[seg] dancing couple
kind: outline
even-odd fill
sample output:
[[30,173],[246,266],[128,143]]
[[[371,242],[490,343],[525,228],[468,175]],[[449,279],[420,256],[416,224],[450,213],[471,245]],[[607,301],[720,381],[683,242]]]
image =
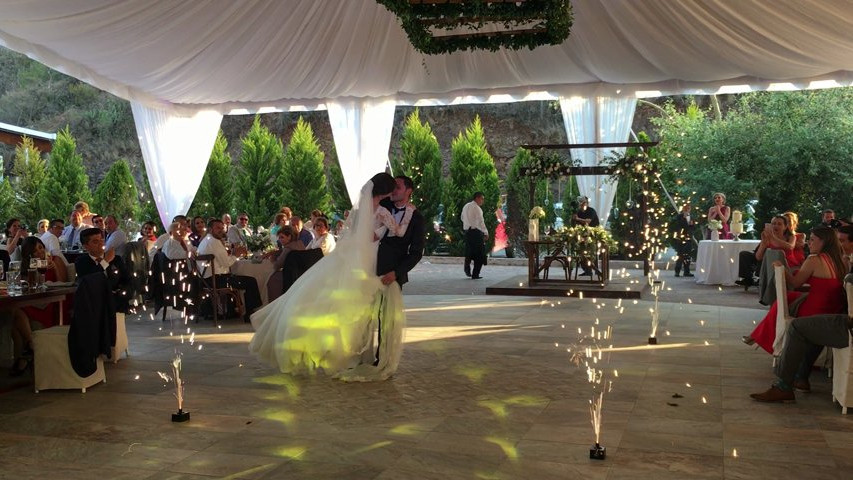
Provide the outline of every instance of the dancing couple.
[[362,187],[357,205],[348,218],[348,227],[334,250],[307,271],[285,294],[253,314],[251,320],[255,333],[249,345],[250,351],[264,363],[276,366],[284,373],[312,373],[319,370],[344,381],[372,381],[388,379],[396,370],[402,353],[402,337],[405,324],[401,287],[408,281],[408,273],[421,259],[424,246],[424,217],[410,202],[413,186],[412,180],[404,176],[393,177],[386,173],[378,173]]

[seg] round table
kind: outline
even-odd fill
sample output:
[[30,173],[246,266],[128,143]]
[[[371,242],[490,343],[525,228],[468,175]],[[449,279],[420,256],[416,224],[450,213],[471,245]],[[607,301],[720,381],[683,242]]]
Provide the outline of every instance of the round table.
[[743,251],[753,251],[759,244],[760,240],[720,240],[716,241],[710,240],[704,240],[699,242],[695,272],[696,283],[718,285],[733,286],[738,278],[738,261],[739,253]]
[[239,260],[231,266],[231,274],[236,275],[240,275],[253,277],[257,282],[262,304],[265,305],[269,302],[267,284],[274,271],[274,263],[268,260],[264,260],[260,263],[256,263],[250,260]]

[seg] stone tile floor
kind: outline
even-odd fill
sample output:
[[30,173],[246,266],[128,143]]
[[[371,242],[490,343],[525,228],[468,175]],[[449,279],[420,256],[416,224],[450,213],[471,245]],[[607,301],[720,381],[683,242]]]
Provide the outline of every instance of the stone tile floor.
[[[247,354],[250,326],[230,320],[217,330],[208,321],[193,326],[196,344],[180,343],[186,327],[135,317],[128,320],[132,357],[107,366],[107,382],[87,391],[45,391],[36,395],[24,387],[0,395],[0,478],[58,478],[183,479],[222,478],[366,479],[766,478],[853,478],[853,417],[844,417],[830,399],[831,384],[820,371],[812,375],[813,392],[790,405],[755,404],[747,394],[767,388],[772,378],[770,356],[742,345],[739,340],[763,314],[761,310],[692,304],[661,303],[660,346],[647,347],[650,302],[624,302],[621,315],[615,301],[571,300],[555,302],[523,297],[408,294],[407,346],[399,371],[389,382],[347,385],[324,377],[292,378],[259,363]],[[578,328],[587,333],[598,318],[598,328],[613,325],[613,351],[603,353],[600,364],[613,383],[605,397],[601,443],[608,448],[606,461],[589,461],[588,450],[593,441],[588,409],[593,393],[586,370],[574,366],[566,349],[578,340]],[[170,423],[176,400],[156,372],[167,371],[174,350],[182,351],[189,423]]]

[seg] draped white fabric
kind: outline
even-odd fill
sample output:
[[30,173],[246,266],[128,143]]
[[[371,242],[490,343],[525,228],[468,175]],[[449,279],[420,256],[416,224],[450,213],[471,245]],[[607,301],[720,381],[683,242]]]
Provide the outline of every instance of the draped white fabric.
[[169,225],[175,215],[186,214],[198,189],[211,153],[223,115],[213,111],[202,111],[192,116],[180,116],[174,113],[151,108],[132,102],[132,109],[140,145],[152,192],[163,225]]
[[162,109],[213,108],[221,112],[316,109],[332,98],[396,97],[399,102],[475,103],[498,94],[517,99],[538,91],[566,97],[603,95],[603,90],[619,90],[623,96],[656,96],[668,93],[705,93],[853,85],[853,11],[848,0],[692,0],[688,1],[572,0],[575,21],[570,38],[562,44],[534,49],[464,52],[426,57],[413,49],[394,15],[372,0],[321,1],[311,0],[198,0],[179,2],[171,0],[20,0],[3,2],[0,18],[0,43],[119,96]]
[[375,174],[385,170],[387,162],[396,104],[393,99],[351,99],[330,101],[326,104],[334,138],[336,151],[349,195],[353,205],[358,204],[360,188]]
[[[621,98],[603,97],[589,98],[574,97],[559,99],[568,143],[604,143],[627,142],[637,102],[635,98]],[[580,194],[589,197],[591,207],[597,211],[602,225],[606,223],[615,197],[617,182],[610,180],[608,176],[577,176]],[[606,149],[572,149],[571,154],[574,159],[579,159],[582,166],[597,166],[602,164],[605,158],[615,152],[619,154],[624,152],[625,148],[608,148]]]

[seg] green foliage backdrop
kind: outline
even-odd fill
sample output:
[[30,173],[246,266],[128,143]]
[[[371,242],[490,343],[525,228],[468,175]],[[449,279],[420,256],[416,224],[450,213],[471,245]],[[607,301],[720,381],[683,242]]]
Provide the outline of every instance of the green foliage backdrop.
[[31,229],[35,231],[35,226],[41,216],[39,197],[47,175],[46,165],[38,148],[34,146],[32,139],[28,137],[24,137],[21,143],[16,146],[12,174],[16,177],[14,187],[17,200],[15,204],[15,214],[23,224],[29,225]]
[[114,215],[119,219],[125,219],[136,218],[139,205],[137,190],[127,162],[123,159],[119,159],[111,167],[95,191],[92,210],[102,215]]

